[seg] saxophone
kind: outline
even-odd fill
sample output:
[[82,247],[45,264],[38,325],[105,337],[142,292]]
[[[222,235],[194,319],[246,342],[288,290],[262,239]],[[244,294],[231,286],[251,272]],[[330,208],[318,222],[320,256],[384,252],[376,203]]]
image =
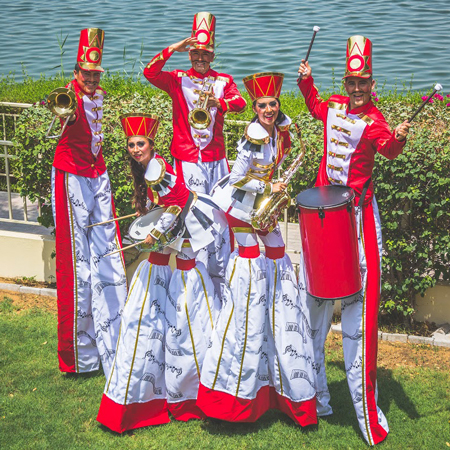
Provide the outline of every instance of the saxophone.
[[[254,229],[261,231],[266,231],[271,232],[276,227],[278,218],[285,209],[291,205],[292,200],[286,191],[271,194],[262,200],[258,208],[251,213],[251,223]],[[296,123],[295,125],[296,131],[302,147],[302,151],[291,164],[283,173],[280,179],[275,182],[288,183],[302,164],[305,153],[305,147],[301,137],[301,132]]]

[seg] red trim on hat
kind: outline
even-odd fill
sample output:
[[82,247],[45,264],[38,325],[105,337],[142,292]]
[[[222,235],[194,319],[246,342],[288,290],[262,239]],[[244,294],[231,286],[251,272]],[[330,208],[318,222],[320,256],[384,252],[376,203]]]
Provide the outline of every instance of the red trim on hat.
[[246,89],[253,101],[262,97],[270,97],[279,98],[280,96],[284,75],[285,74],[270,72],[264,73],[257,73],[244,78],[243,81]]
[[157,116],[149,115],[137,114],[135,115],[129,114],[120,117],[122,127],[124,132],[127,137],[139,136],[143,136],[149,139],[154,140],[158,130],[159,126],[159,120]]

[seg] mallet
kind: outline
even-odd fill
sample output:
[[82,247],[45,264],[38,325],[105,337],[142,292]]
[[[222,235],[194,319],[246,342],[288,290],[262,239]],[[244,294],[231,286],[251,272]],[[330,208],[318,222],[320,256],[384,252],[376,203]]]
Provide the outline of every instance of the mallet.
[[105,221],[92,224],[85,227],[83,228],[89,228],[100,225],[108,224],[113,222],[122,220],[128,218],[137,216],[137,213],[132,213],[134,214],[131,214],[116,218]]
[[[309,45],[305,59],[305,63],[308,61],[309,55],[312,48],[313,43],[316,35],[320,28],[319,26],[314,26],[313,29],[313,35]],[[304,74],[300,74],[297,80],[297,84],[302,78],[302,75]]]
[[442,85],[438,84],[436,84],[433,91],[428,97],[427,99],[423,101],[423,102],[411,117],[408,121],[410,124],[416,116],[436,93],[441,90],[442,90]]

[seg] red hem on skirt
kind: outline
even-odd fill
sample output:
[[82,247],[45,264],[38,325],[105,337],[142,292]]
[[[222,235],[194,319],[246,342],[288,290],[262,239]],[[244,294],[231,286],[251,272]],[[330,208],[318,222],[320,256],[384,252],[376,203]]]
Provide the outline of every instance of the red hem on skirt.
[[270,404],[272,409],[277,409],[290,417],[293,421],[301,426],[307,426],[315,424],[318,422],[316,408],[316,396],[309,400],[299,402],[295,402],[280,394],[276,391],[274,387],[270,387]]
[[167,403],[168,409],[169,411],[177,421],[183,421],[185,422],[194,419],[204,420],[206,416],[196,404],[196,400],[187,400],[182,402],[174,403]]
[[200,384],[199,388],[197,404],[205,413],[207,416],[231,422],[254,422],[266,412],[270,409],[277,409],[289,416],[295,423],[301,426],[308,426],[313,424],[317,424],[316,401],[316,397],[302,402],[294,402],[276,392],[275,388],[269,386],[265,386],[260,389],[254,399],[249,400],[236,397],[230,394],[210,389]]
[[207,388],[200,383],[198,394],[197,405],[207,416],[231,422],[254,422],[270,408],[270,399],[269,386],[263,386],[258,392],[255,398],[251,400],[243,399],[230,394]]
[[103,425],[116,432],[121,433],[125,431],[146,426],[166,424],[170,422],[167,406],[167,401],[164,399],[157,399],[144,403],[133,403],[126,405],[121,405],[110,399],[107,395],[103,394],[99,410],[97,417],[97,421]]

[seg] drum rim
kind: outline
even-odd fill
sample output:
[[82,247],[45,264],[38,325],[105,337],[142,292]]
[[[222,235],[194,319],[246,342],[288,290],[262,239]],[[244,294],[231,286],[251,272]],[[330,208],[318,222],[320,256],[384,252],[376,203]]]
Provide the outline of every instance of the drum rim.
[[149,214],[159,211],[160,211],[164,212],[164,208],[159,206],[157,206],[153,208],[144,215],[142,215],[138,217],[129,225],[127,233],[127,237],[131,239],[136,242],[137,241],[145,239],[146,238],[139,238],[133,237],[130,235],[133,225],[143,218]]
[[363,290],[362,286],[361,289],[352,294],[346,295],[348,296],[330,298],[320,297],[317,296],[312,294],[306,289],[307,294],[315,299],[320,300],[326,301],[330,301],[345,300],[351,297],[361,293]]
[[[348,186],[325,185],[327,186],[317,186],[306,190],[299,193],[296,197],[296,204],[297,208],[301,208],[311,210],[317,210],[321,209],[325,210],[340,207],[348,204],[352,202],[356,197],[354,189]],[[307,206],[303,205],[298,202],[298,198],[301,194],[310,190],[314,190],[322,188],[327,188],[330,187],[341,189],[346,189],[351,192],[352,195],[348,198],[339,203],[333,205],[325,206]]]

